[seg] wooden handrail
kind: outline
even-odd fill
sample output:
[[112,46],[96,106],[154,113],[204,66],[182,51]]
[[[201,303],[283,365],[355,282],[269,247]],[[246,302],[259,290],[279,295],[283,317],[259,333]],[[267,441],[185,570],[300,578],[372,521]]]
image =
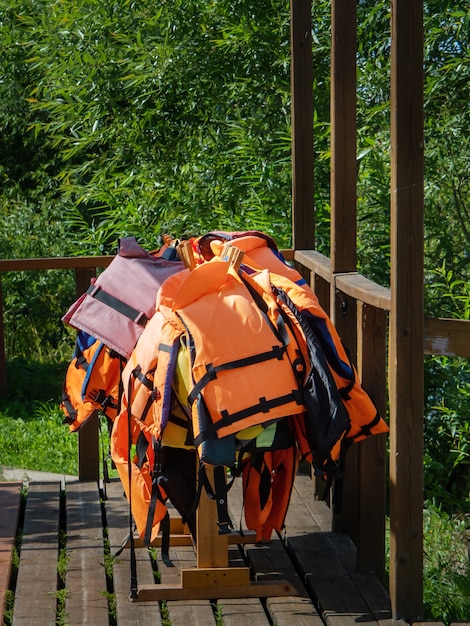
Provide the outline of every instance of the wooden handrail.
[[0,259],[0,273],[11,271],[38,270],[57,269],[66,269],[99,268],[108,266],[114,257],[112,256],[84,256],[80,257],[56,257],[36,258],[14,259]]
[[466,320],[443,318],[427,318],[424,322],[424,350],[425,354],[436,355],[442,355],[462,357],[470,358],[470,320]]

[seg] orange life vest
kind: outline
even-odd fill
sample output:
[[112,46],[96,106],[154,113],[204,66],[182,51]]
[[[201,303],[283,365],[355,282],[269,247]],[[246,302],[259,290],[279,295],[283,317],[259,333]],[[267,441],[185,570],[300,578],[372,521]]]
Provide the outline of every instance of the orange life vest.
[[[247,427],[262,424],[303,411],[299,390],[299,379],[296,373],[296,362],[300,355],[293,337],[274,308],[262,312],[254,302],[245,284],[227,262],[215,258],[186,274],[183,281],[175,279],[170,282],[175,288],[171,310],[167,308],[168,326],[184,328],[188,343],[192,380],[188,401],[191,408],[194,440],[202,460],[216,465],[233,463],[233,456],[224,463],[212,456],[207,448],[212,441],[217,448],[217,440],[225,440]],[[157,403],[156,420],[166,422]],[[165,397],[164,387],[158,387],[160,399]],[[168,301],[167,283],[161,289]]]
[[294,480],[298,466],[298,456],[295,446],[285,448],[253,454],[242,466],[243,496],[245,520],[248,529],[256,532],[256,542],[270,541],[273,531],[282,532],[291,496]]
[[[242,468],[246,522],[261,541],[269,538],[273,530],[282,530],[300,452],[320,472],[334,472],[349,443],[388,430],[361,384],[332,322],[301,275],[284,261],[272,239],[254,230],[243,233],[214,233],[190,241],[198,259],[195,269],[174,271],[159,287],[153,316],[142,331],[122,375],[123,398],[121,411],[114,422],[111,441],[112,456],[127,494],[131,496],[132,510],[140,536],[155,537],[165,513],[167,496],[175,504],[169,491],[182,475],[176,459],[187,459],[191,465],[195,449],[202,463],[229,467],[238,461]],[[293,439],[285,447],[274,445],[259,449],[275,427],[287,424]],[[245,252],[240,271],[219,256],[226,241]],[[169,463],[167,477],[155,471],[164,450]],[[130,447],[137,449],[131,459]]]
[[63,382],[61,408],[65,414],[64,423],[69,424],[71,432],[77,431],[94,415],[99,411],[112,421],[116,417],[120,398],[120,381],[121,373],[125,363],[125,359],[95,338],[83,332],[78,332],[73,358],[69,365]]

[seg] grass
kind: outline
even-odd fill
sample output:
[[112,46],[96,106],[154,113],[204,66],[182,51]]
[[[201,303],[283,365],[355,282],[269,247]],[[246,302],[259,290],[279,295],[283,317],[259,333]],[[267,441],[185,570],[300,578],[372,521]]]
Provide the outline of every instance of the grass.
[[76,434],[70,434],[68,427],[62,423],[64,415],[60,409],[61,389],[66,368],[66,364],[36,362],[18,358],[9,362],[7,371],[8,397],[0,399],[0,467],[12,467],[34,471],[43,471],[76,475],[78,471],[78,438]]
[[78,471],[78,438],[76,434],[69,433],[68,427],[62,424],[63,415],[57,404],[53,402],[26,402],[16,401],[9,403],[2,401],[0,405],[0,466],[39,471],[77,475]]
[[427,504],[424,513],[424,606],[426,619],[438,619],[448,623],[452,621],[467,619],[470,615],[470,564],[468,550],[470,538],[470,517],[460,516],[451,516],[441,510],[433,504]]

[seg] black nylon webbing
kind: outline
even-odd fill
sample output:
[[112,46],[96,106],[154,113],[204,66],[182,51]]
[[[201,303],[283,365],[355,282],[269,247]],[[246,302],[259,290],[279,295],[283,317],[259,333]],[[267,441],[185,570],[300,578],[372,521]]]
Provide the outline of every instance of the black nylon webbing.
[[139,325],[145,327],[148,321],[147,316],[142,312],[113,296],[95,285],[91,285],[87,291],[87,294],[99,301],[114,309]]
[[235,422],[259,413],[269,413],[270,410],[291,402],[295,402],[298,406],[302,405],[302,399],[301,394],[297,389],[288,394],[267,401],[266,398],[260,398],[258,404],[246,408],[231,414],[226,410],[222,410],[220,413],[222,419],[202,431],[194,440],[196,448],[204,441],[213,436],[215,436],[218,430]]
[[206,372],[196,384],[193,388],[188,397],[189,404],[192,404],[205,386],[211,381],[217,378],[217,373],[223,371],[244,367],[273,359],[282,360],[286,349],[282,346],[274,345],[271,350],[258,354],[225,363],[214,367],[212,364],[206,364]]

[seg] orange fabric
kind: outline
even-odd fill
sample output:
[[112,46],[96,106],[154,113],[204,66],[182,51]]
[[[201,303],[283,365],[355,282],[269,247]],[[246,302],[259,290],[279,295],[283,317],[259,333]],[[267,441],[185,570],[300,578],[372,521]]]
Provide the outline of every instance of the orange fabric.
[[351,367],[354,382],[351,387],[351,379],[344,377],[330,365],[330,369],[338,389],[344,392],[343,400],[351,420],[351,429],[345,434],[346,438],[355,441],[360,441],[367,436],[363,429],[372,424],[370,434],[387,433],[389,429],[385,421],[381,418],[377,418],[377,410],[371,399],[362,386],[356,369],[351,363],[343,344],[333,323],[329,317],[319,304],[316,298],[312,298],[307,290],[282,276],[261,271],[252,278],[266,288],[267,276],[274,285],[283,289],[299,309],[301,311],[307,311],[317,318],[321,319],[326,332],[329,336],[329,340],[337,355],[338,361],[342,362],[346,367]]
[[[93,364],[86,381],[87,371],[78,362],[76,356],[70,363],[67,370],[63,386],[64,400],[60,405],[70,426],[70,431],[77,431],[97,411],[104,413],[109,419],[114,420],[116,416],[119,399],[119,387],[122,359],[96,339],[91,346],[83,350],[83,356],[89,365],[93,360]],[[102,406],[100,398],[108,398],[106,406]]]
[[[148,410],[148,405],[152,399],[153,385],[158,359],[158,349],[163,321],[162,315],[156,312],[147,324],[132,353],[123,371],[122,377],[125,403],[129,405],[134,420],[139,423],[143,422],[150,427],[153,418],[152,412]],[[144,414],[147,409],[148,413]]]
[[[130,497],[132,514],[135,521],[138,533],[141,538],[145,536],[152,486],[151,469],[153,465],[153,458],[151,454],[147,462],[140,468],[132,461],[130,465],[132,478],[129,482],[129,445],[127,411],[123,410],[114,422],[111,437],[111,454],[128,500]],[[166,507],[161,501],[157,500],[154,518],[152,525],[151,542],[157,537],[160,527],[160,523],[167,511]],[[134,424],[132,430],[132,441],[136,440],[139,428]],[[163,492],[162,497],[165,501],[166,497]]]
[[281,532],[285,519],[290,500],[293,484],[298,465],[298,459],[295,447],[285,449],[266,452],[262,455],[261,462],[257,459],[245,462],[242,469],[242,473],[245,519],[248,529],[256,532],[256,542],[269,541],[273,531]]
[[[173,310],[190,332],[194,345],[192,372],[195,385],[203,378],[209,365],[220,367],[235,361],[273,351],[274,346],[278,351],[278,358],[270,358],[260,362],[217,372],[217,376],[203,387],[201,393],[214,423],[219,421],[218,437],[229,435],[249,426],[303,411],[303,406],[293,399],[289,399],[269,409],[260,408],[251,415],[230,423],[230,417],[223,425],[220,421],[226,411],[231,415],[244,411],[248,407],[256,407],[262,401],[270,402],[298,391],[298,384],[282,343],[273,332],[238,275],[227,263],[216,258],[195,268],[181,284],[175,296]],[[193,405],[193,425],[195,438],[199,433],[196,401]]]
[[[152,435],[153,417],[152,407],[154,374],[158,359],[158,348],[163,320],[161,314],[155,313],[142,332],[123,372],[123,407],[121,413],[114,422],[111,437],[111,456],[118,472],[128,500],[130,491],[132,512],[140,537],[144,537],[151,496],[152,483],[151,472],[153,465]],[[129,411],[131,422],[131,436],[132,444],[136,444],[139,436],[144,436],[148,443],[145,459],[141,467],[131,460],[131,478],[129,482],[129,453],[128,449]],[[158,500],[152,528],[152,539],[158,535],[160,523],[166,512],[166,507]]]

